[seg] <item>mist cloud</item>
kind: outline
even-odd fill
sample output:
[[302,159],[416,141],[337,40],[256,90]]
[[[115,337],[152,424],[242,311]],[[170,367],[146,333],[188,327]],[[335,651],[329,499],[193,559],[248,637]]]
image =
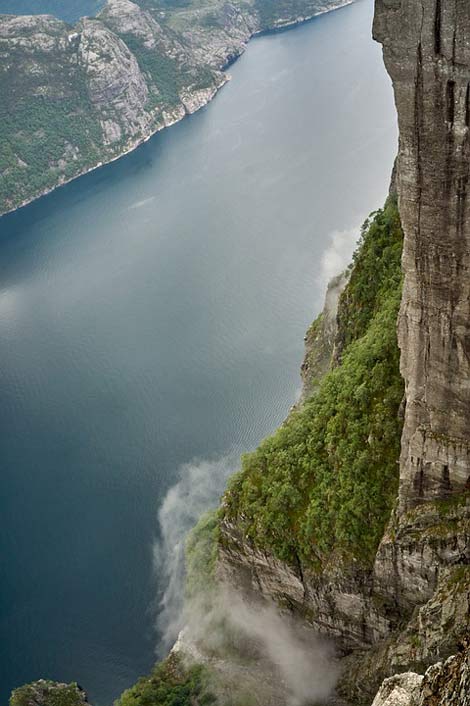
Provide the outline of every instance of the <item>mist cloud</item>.
[[179,481],[168,491],[158,514],[160,533],[160,540],[154,544],[154,565],[164,586],[163,594],[160,599],[158,607],[157,628],[162,637],[163,645],[165,650],[171,647],[183,625],[184,591],[184,550],[186,536],[204,512],[217,506],[226,485],[228,477],[238,469],[240,452],[234,452],[214,460],[195,460],[182,466],[179,471]]
[[[213,589],[185,600],[184,553],[186,535],[208,509],[216,507],[223,492],[228,478],[240,465],[238,451],[218,459],[194,461],[181,467],[178,481],[169,491],[159,512],[159,519],[161,539],[155,546],[155,565],[164,581],[165,588],[159,604],[158,628],[163,637],[165,651],[171,648],[183,628],[183,637],[178,642],[178,650],[190,660],[209,662],[221,678],[231,698],[240,690],[244,693],[256,693],[257,699],[252,702],[280,706],[302,706],[326,699],[334,688],[338,675],[332,647],[303,623],[286,614],[282,615],[277,607],[263,600],[255,603],[230,587],[219,585]],[[221,704],[226,702],[227,691],[222,695]]]
[[266,656],[277,669],[280,677],[291,697],[289,701],[290,706],[301,706],[314,700],[323,700],[331,694],[337,680],[338,672],[332,661],[333,655],[331,648],[310,630],[289,616],[280,614],[278,609],[273,604],[259,605],[250,605],[229,589],[225,594],[224,599],[229,621],[239,628],[248,638],[257,642],[259,651]]
[[360,227],[339,231],[335,231],[330,234],[330,242],[322,256],[321,261],[321,267],[320,280],[322,285],[326,287],[330,280],[345,270],[351,262],[352,256],[357,244],[360,234]]
[[250,696],[249,703],[267,706],[310,706],[314,703],[323,703],[332,693],[339,675],[339,668],[334,649],[328,641],[320,637],[304,622],[286,613],[282,614],[277,606],[263,599],[250,600],[232,587],[219,585],[213,595],[197,597],[185,604],[185,627],[177,643],[176,650],[190,661],[209,663],[221,679],[222,688],[219,693],[221,704],[227,704],[227,692],[236,704],[244,704],[244,697]]

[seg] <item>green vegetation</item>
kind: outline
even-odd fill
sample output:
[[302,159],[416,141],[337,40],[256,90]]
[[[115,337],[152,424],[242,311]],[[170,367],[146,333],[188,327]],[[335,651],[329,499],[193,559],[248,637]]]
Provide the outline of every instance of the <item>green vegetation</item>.
[[179,92],[183,87],[187,85],[181,73],[180,67],[174,58],[165,55],[154,49],[147,48],[138,38],[131,34],[120,35],[122,39],[135,56],[141,70],[146,76],[156,87],[158,92],[157,96],[154,100],[155,105],[160,104],[162,105],[173,106],[180,102],[179,96]]
[[83,692],[80,691],[75,683],[67,684],[58,684],[54,682],[44,680],[20,687],[13,692],[9,702],[11,706],[52,706],[83,706],[85,703]]
[[193,597],[208,595],[215,584],[215,568],[217,557],[217,549],[219,534],[218,511],[211,511],[202,516],[196,525],[187,536],[185,556],[186,560],[186,595],[189,600]]
[[217,701],[210,691],[209,684],[209,672],[204,666],[198,665],[187,668],[176,654],[171,654],[166,660],[156,665],[153,671],[149,677],[142,678],[131,688],[125,691],[115,703],[115,706],[209,706]]
[[[61,178],[70,178],[100,160],[102,133],[99,121],[88,95],[84,76],[72,62],[72,50],[52,52],[50,56],[38,52],[33,61],[20,44],[9,47],[10,53],[0,65],[0,81],[2,88],[0,95],[0,212],[40,192],[56,185]],[[61,33],[48,25],[48,30],[56,42]],[[45,86],[45,75],[49,81]]]
[[463,592],[470,589],[470,566],[466,565],[462,565],[454,568],[451,576],[448,582],[448,586],[452,589],[458,592]]
[[338,311],[338,327],[341,337],[341,346],[344,350],[349,344],[365,335],[373,318],[379,311],[388,298],[390,293],[400,292],[402,275],[400,263],[402,244],[402,233],[397,210],[395,204],[389,202],[384,211],[372,214],[362,227],[361,236],[362,245],[357,249],[353,256],[348,284],[343,293]]
[[318,568],[333,557],[353,557],[368,566],[372,561],[396,496],[398,481],[397,460],[399,456],[401,427],[397,412],[403,396],[403,385],[399,372],[399,355],[396,337],[396,322],[401,292],[401,260],[402,233],[396,204],[390,200],[364,227],[348,286],[340,299],[340,315],[344,344],[341,363],[325,375],[316,393],[297,411],[293,412],[283,426],[254,452],[243,457],[242,471],[233,477],[226,494],[224,511],[228,517],[236,522],[256,545],[273,551],[280,559],[294,563],[299,561]]
[[[6,104],[0,101],[0,172],[4,172],[0,184],[0,211],[12,195],[25,198],[32,193],[39,192],[56,184],[61,173],[68,178],[90,165],[100,160],[98,146],[101,141],[101,128],[87,102],[77,94],[65,100],[39,95],[24,98],[17,104],[14,112],[9,110]],[[75,153],[75,159],[71,158],[66,167],[62,168],[60,161],[69,151],[69,157]]]
[[325,315],[322,311],[307,330],[306,341],[307,352],[304,361],[304,365],[306,366],[307,374],[304,378],[304,384],[307,389],[306,393],[309,396],[315,392],[320,381],[323,376],[328,370],[331,363],[332,348],[326,328]]
[[464,490],[463,492],[452,495],[449,498],[434,500],[433,505],[437,510],[441,518],[445,518],[449,515],[470,502],[470,490]]

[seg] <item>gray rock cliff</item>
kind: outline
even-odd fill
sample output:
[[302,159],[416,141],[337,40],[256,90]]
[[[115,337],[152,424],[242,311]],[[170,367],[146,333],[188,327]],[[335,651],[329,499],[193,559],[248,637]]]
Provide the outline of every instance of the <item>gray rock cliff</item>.
[[425,0],[419,1],[377,0],[373,35],[383,46],[385,65],[393,81],[400,131],[397,183],[400,210],[405,236],[403,263],[405,282],[398,330],[401,352],[401,370],[405,381],[407,401],[401,459],[400,504],[403,509],[425,499],[446,497],[468,486],[470,475],[470,216],[468,201],[470,158],[470,5],[460,0]]
[[[288,564],[252,544],[234,522],[224,522],[218,571],[222,580],[237,584],[247,592],[263,596],[300,615],[317,631],[334,637],[346,660],[340,691],[354,704],[370,704],[382,679],[389,676],[373,706],[415,706],[468,703],[468,657],[453,656],[470,629],[470,496],[470,212],[467,205],[470,173],[470,4],[457,0],[377,0],[373,36],[383,44],[385,64],[393,82],[400,130],[399,153],[394,181],[405,238],[403,257],[404,285],[398,327],[402,374],[406,385],[398,502],[369,572],[352,563],[325,566],[320,573],[298,563]],[[408,680],[392,676],[396,673],[412,672]],[[445,688],[450,673],[458,686]]]

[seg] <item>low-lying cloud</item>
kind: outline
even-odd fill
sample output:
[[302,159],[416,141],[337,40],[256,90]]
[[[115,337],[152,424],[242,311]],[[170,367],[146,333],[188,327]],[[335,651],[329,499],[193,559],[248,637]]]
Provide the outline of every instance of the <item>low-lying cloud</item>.
[[158,513],[160,532],[160,540],[154,544],[154,564],[164,587],[158,608],[157,627],[162,639],[164,651],[171,647],[183,625],[184,589],[184,556],[185,540],[189,531],[197,522],[203,513],[217,505],[226,485],[228,477],[236,471],[239,464],[240,452],[234,452],[214,460],[195,460],[182,466],[179,471],[179,480],[168,492]]
[[[339,671],[332,646],[301,621],[288,614],[281,614],[277,606],[265,600],[250,601],[232,587],[220,586],[209,610],[200,610],[205,601],[186,606],[186,641],[205,645],[211,653],[223,654],[227,647],[232,663],[228,667],[228,673],[233,670],[233,662],[237,653],[244,659],[248,658],[256,668],[250,670],[262,681],[271,680],[269,686],[283,699],[282,706],[306,706],[313,703],[322,702],[330,696],[335,686]],[[258,690],[266,692],[266,684],[258,684]],[[221,667],[223,675],[226,667]]]
[[[169,491],[159,512],[160,540],[155,546],[155,565],[165,586],[159,605],[158,626],[165,652],[171,647],[184,627],[184,648],[200,659],[207,659],[207,655],[219,655],[215,661],[219,674],[232,680],[234,690],[247,687],[239,682],[246,671],[246,659],[248,658],[251,672],[251,689],[282,691],[281,706],[302,706],[326,699],[333,690],[338,674],[331,646],[303,623],[286,614],[281,616],[278,607],[265,601],[250,601],[232,587],[220,586],[210,595],[197,596],[185,601],[184,552],[186,535],[208,509],[216,507],[225,488],[228,477],[239,468],[239,451],[218,459],[194,461],[181,467],[178,481]],[[236,657],[238,653],[245,661],[236,666]],[[269,699],[255,702],[272,704]],[[221,657],[228,652],[232,657],[225,659]]]
[[320,281],[323,286],[326,286],[332,278],[344,271],[350,263],[360,235],[360,228],[356,227],[348,230],[339,231],[335,231],[330,234],[330,242],[321,259]]

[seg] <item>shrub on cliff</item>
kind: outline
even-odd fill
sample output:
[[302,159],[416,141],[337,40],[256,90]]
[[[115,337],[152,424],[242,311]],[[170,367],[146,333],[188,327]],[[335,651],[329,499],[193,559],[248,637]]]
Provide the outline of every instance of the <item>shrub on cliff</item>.
[[218,515],[216,511],[211,511],[204,514],[193,529],[189,533],[186,540],[185,554],[186,564],[186,597],[190,600],[193,596],[207,595],[215,585],[215,567],[217,559],[217,543],[219,534],[218,523]]
[[143,677],[131,688],[125,691],[115,703],[115,706],[208,706],[215,703],[215,699],[207,688],[207,674],[205,666],[197,665],[187,668],[176,654],[172,653],[166,660],[157,664],[149,677]]

